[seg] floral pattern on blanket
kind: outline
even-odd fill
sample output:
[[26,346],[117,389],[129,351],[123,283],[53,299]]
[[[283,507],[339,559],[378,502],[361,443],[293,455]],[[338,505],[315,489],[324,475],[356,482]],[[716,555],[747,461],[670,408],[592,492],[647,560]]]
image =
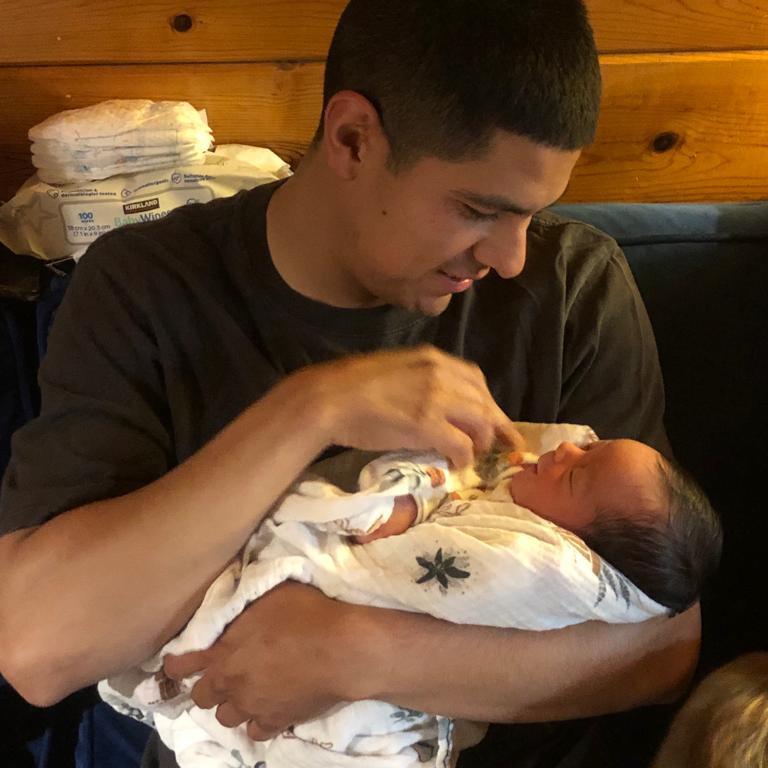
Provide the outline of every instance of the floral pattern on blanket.
[[417,556],[416,561],[426,572],[416,579],[416,584],[424,584],[436,579],[443,592],[456,583],[450,580],[460,580],[467,579],[471,576],[470,572],[458,567],[459,564],[463,565],[467,558],[462,557],[458,554],[452,554],[448,553],[444,556],[442,547],[431,557],[427,556]]
[[596,607],[605,597],[607,593],[607,587],[610,587],[615,597],[623,599],[628,610],[631,604],[631,593],[627,581],[621,574],[605,563],[601,561],[598,577],[599,581],[598,594],[595,604]]

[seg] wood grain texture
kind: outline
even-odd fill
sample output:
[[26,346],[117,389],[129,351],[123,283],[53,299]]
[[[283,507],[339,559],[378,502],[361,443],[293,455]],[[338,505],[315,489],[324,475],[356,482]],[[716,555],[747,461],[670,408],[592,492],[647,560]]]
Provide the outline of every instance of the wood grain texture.
[[[231,62],[324,59],[334,27],[346,0],[165,0],[0,0],[0,64],[157,63],[180,62]],[[768,0],[587,0],[599,47],[604,52],[645,51],[742,50],[768,48]],[[188,32],[175,31],[172,20],[180,14],[188,14],[192,23]]]
[[604,53],[617,52],[679,52],[748,50],[768,48],[768,0],[586,0],[599,49]]
[[[726,54],[609,55],[602,58],[606,94],[597,142],[583,155],[566,198],[573,201],[661,201],[751,200],[768,198],[768,52]],[[0,112],[12,111],[14,121],[0,121],[0,199],[8,199],[31,171],[26,129],[53,113],[116,97],[188,100],[199,108],[205,107],[218,143],[236,142],[268,146],[294,162],[305,149],[315,129],[321,105],[322,63],[295,65],[251,64],[98,66],[80,67],[0,67]]]
[[[224,62],[293,60],[322,60],[326,56],[332,33],[346,0],[194,0],[187,2],[172,0],[0,0],[0,64]],[[178,32],[172,22],[181,14],[189,15],[192,25],[188,31]]]
[[[602,65],[604,80],[604,105],[595,144],[584,153],[567,195],[569,200],[658,202],[731,200],[738,201],[768,199],[768,53],[739,53],[735,54],[672,54],[641,56],[621,55],[603,56]],[[670,144],[668,151],[657,151]]]
[[288,160],[296,161],[305,150],[315,130],[321,109],[323,63],[293,65],[253,64],[162,65],[0,68],[0,112],[13,107],[13,122],[0,122],[0,199],[7,199],[31,171],[27,129],[55,112],[87,106],[109,98],[150,98],[156,100],[184,100],[207,110],[208,119],[218,143],[241,143],[268,146]]

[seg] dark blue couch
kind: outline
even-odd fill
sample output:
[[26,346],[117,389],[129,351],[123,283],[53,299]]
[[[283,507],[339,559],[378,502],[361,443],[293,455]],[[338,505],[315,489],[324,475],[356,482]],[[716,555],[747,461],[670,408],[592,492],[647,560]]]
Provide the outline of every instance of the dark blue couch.
[[[745,651],[768,647],[768,602],[762,593],[761,555],[768,532],[768,517],[760,491],[761,474],[768,466],[766,442],[768,379],[764,362],[768,357],[768,203],[737,205],[597,205],[557,206],[560,213],[591,223],[614,236],[623,247],[649,311],[657,339],[668,399],[667,427],[677,457],[699,480],[722,515],[726,537],[720,577],[703,599],[704,639],[701,669],[705,672]],[[141,726],[106,709],[85,692],[48,711],[26,707],[7,686],[0,684],[0,715],[6,723],[6,711],[20,718],[18,755],[26,754],[23,743],[31,738],[37,766],[74,765],[72,745],[78,741],[77,764],[82,768],[126,768],[136,765],[146,733]],[[50,321],[69,278],[36,269],[40,290],[36,302],[1,298],[0,354],[5,375],[0,400],[0,461],[7,461],[7,441],[10,431],[32,415],[38,403],[33,379],[38,356],[43,353]],[[633,759],[623,759],[623,768],[644,765],[644,752],[636,751]],[[643,733],[647,753],[654,739]],[[37,292],[27,290],[26,300]]]
[[562,213],[590,222],[613,235],[623,247],[649,312],[657,339],[667,398],[666,426],[677,458],[698,479],[721,514],[726,534],[719,578],[703,601],[704,627],[703,666],[709,668],[747,650],[768,647],[768,603],[759,586],[765,582],[761,555],[768,532],[766,501],[761,492],[762,473],[768,468],[768,221],[768,203],[732,205],[561,206]]

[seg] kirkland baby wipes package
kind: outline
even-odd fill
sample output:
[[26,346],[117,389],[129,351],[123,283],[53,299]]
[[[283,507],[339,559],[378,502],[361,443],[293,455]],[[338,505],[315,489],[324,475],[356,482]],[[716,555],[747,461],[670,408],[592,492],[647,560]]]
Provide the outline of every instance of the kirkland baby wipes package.
[[205,155],[203,163],[117,176],[103,180],[65,185],[46,184],[36,175],[30,178],[10,201],[0,208],[0,241],[16,253],[32,255],[45,260],[57,260],[68,257],[79,258],[93,241],[102,234],[123,225],[160,219],[179,206],[192,203],[203,203],[288,176],[290,172],[288,165],[269,149],[240,145],[224,145]]

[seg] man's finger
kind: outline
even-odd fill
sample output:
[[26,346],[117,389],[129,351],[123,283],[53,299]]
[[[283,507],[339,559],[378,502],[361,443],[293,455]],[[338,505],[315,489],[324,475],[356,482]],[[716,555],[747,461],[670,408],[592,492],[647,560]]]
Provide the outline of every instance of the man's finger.
[[219,723],[225,727],[235,727],[249,720],[249,715],[239,709],[229,702],[225,702],[217,707],[215,716]]
[[165,656],[163,662],[163,668],[167,677],[179,681],[188,676],[204,670],[208,665],[208,655],[207,651],[195,651],[176,656],[171,654]]
[[511,448],[518,451],[525,451],[527,448],[526,442],[520,432],[515,428],[511,422],[505,421],[501,421],[497,426],[496,430],[498,438],[507,444]]
[[444,454],[449,460],[455,469],[459,469],[473,465],[475,457],[472,439],[462,430],[450,423],[445,422],[441,430],[436,430],[438,434],[434,444],[435,450]]
[[227,696],[225,692],[214,685],[210,675],[204,675],[193,687],[191,693],[191,697],[194,703],[202,709],[209,709],[226,702]]
[[254,720],[249,720],[247,727],[247,735],[254,741],[264,741],[276,737],[290,726],[287,724],[284,726],[278,726],[271,724],[262,724]]

